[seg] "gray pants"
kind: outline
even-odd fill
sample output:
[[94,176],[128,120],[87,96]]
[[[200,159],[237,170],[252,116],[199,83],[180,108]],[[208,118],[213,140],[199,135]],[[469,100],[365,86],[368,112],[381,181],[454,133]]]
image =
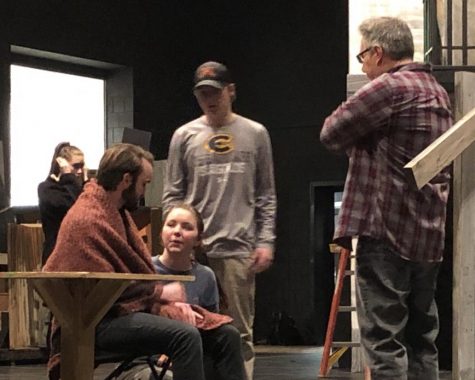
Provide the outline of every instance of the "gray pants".
[[372,380],[386,379],[397,380],[415,379],[438,380],[438,353],[435,342],[438,332],[438,314],[434,296],[437,276],[440,263],[416,263],[401,258],[390,245],[384,242],[360,236],[358,243],[356,260],[357,286],[356,290],[358,319],[361,332],[361,342],[366,361],[371,370]]
[[228,308],[221,310],[224,314],[230,315],[233,319],[233,325],[239,330],[241,337],[243,357],[247,380],[253,380],[253,376],[255,357],[253,342],[253,328],[255,309],[255,274],[249,269],[254,260],[250,257],[231,257],[221,259],[209,258],[209,264],[215,273],[228,299]]

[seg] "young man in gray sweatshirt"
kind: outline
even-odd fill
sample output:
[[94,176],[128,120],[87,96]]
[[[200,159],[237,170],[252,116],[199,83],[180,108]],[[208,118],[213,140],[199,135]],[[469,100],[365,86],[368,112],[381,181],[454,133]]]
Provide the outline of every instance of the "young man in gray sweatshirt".
[[228,298],[229,308],[221,311],[232,316],[235,325],[241,333],[246,371],[249,380],[253,378],[254,356],[252,333],[254,314],[255,274],[264,271],[272,264],[275,236],[276,201],[271,144],[268,133],[263,125],[234,113],[231,107],[236,95],[236,88],[225,65],[215,62],[206,62],[197,68],[194,80],[194,94],[203,112],[202,116],[182,126],[175,131],[170,144],[163,200],[163,210],[179,202],[187,202],[199,211],[205,222],[204,241],[210,265],[215,272]]

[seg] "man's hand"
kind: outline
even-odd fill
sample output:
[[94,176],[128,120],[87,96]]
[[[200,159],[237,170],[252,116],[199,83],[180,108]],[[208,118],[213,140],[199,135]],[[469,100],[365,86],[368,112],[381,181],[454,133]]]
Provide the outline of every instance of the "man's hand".
[[191,324],[191,325],[196,327],[197,323],[197,320],[202,320],[203,316],[200,314],[194,311],[193,310],[189,304],[180,302],[175,302],[174,305],[181,311],[183,318],[183,322],[185,322]]
[[254,262],[250,269],[254,272],[257,273],[263,272],[271,266],[273,262],[273,253],[271,249],[266,247],[259,247],[254,250],[252,255]]

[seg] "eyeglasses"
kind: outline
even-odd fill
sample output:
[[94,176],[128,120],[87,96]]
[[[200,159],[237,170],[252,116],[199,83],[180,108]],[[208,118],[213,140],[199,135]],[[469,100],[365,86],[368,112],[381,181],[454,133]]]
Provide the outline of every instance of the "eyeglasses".
[[374,46],[371,46],[367,48],[362,51],[356,55],[356,60],[357,58],[358,62],[362,64],[363,62],[364,54],[370,51],[373,47]]
[[74,168],[72,169],[78,170],[83,169],[85,164],[83,163],[85,162],[80,162],[82,163],[75,163],[71,165]]

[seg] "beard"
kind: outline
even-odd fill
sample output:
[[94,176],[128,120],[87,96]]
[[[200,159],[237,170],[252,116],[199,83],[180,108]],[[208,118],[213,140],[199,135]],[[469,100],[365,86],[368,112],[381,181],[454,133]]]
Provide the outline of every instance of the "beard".
[[123,190],[122,194],[122,198],[124,201],[124,208],[129,211],[131,212],[136,210],[139,206],[141,198],[137,194],[135,190],[135,183],[134,183],[127,189]]

